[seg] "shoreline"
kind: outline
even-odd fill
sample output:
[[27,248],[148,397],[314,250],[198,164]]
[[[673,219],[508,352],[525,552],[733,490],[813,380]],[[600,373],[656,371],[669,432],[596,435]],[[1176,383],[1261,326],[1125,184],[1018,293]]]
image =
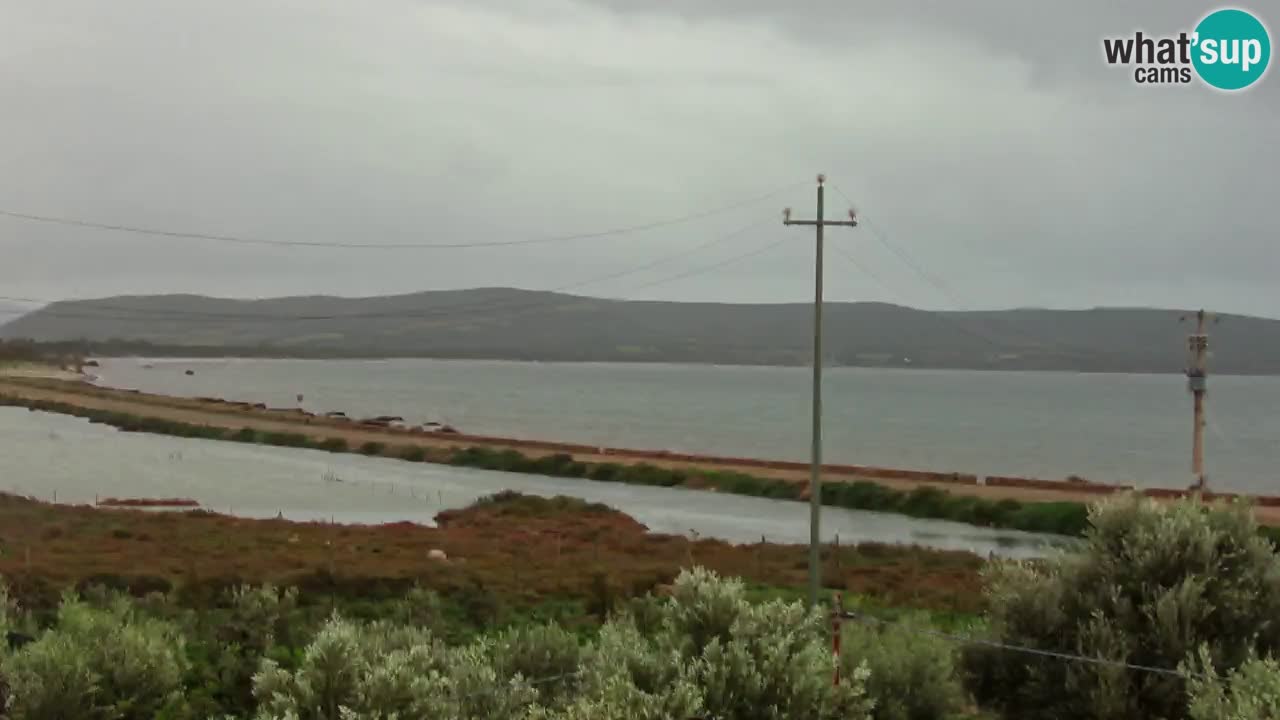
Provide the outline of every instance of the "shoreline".
[[[165,354],[154,348],[149,348],[147,353],[90,353],[89,357],[116,359],[142,359],[175,362],[185,361],[198,362],[237,360],[382,362],[404,360],[421,360],[464,363],[477,362],[556,364],[573,365],[613,365],[758,368],[778,368],[805,371],[810,368],[808,359],[793,363],[629,358],[605,359],[586,359],[567,357],[530,358],[516,357],[501,357],[487,354],[425,355],[418,354],[384,355],[347,354],[317,355],[280,353],[254,354],[243,350],[234,354],[224,354],[225,348],[212,346],[210,354],[190,354],[191,346],[181,346],[183,353]],[[1056,366],[1002,367],[988,364],[935,364],[913,362],[909,364],[838,364],[825,366],[827,370],[866,370],[983,373],[1058,374],[1185,377],[1183,370],[1175,368],[1161,369],[1103,368]],[[1226,370],[1215,370],[1216,377],[1280,379],[1280,369],[1268,372]]]
[[[288,435],[291,441],[268,443],[336,449],[382,455],[393,449],[406,459],[405,451],[414,452],[414,460],[452,464],[453,455],[478,447],[495,455],[510,453],[528,457],[530,463],[568,455],[574,465],[659,468],[671,475],[700,474],[743,474],[750,471],[767,471],[767,480],[790,486],[780,499],[808,500],[808,463],[609,447],[428,430],[364,423],[350,418],[311,414],[296,408],[269,408],[264,405],[210,398],[188,398],[105,387],[79,380],[0,376],[0,395],[6,395],[16,404],[36,409],[38,404],[62,405],[64,414],[106,413],[229,432]],[[1060,481],[835,464],[823,465],[825,505],[828,486],[872,484],[900,495],[928,491],[990,503],[1005,501],[1032,504],[1089,504],[1103,497],[1134,488],[1084,481]],[[1255,513],[1261,523],[1280,526],[1280,498],[1241,496],[1256,502]],[[1151,498],[1170,499],[1187,495],[1188,491],[1156,488],[1140,491]],[[681,478],[679,484],[719,491],[715,484],[698,484],[698,478]],[[1233,499],[1235,494],[1206,494],[1204,499]]]

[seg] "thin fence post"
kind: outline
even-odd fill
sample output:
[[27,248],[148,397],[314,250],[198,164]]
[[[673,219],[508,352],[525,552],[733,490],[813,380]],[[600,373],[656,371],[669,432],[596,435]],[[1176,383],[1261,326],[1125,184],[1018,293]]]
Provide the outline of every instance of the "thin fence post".
[[833,636],[832,634],[833,652],[835,663],[833,685],[838,686],[840,682],[841,652],[841,630],[843,610],[842,592],[836,591],[833,598],[832,624]]

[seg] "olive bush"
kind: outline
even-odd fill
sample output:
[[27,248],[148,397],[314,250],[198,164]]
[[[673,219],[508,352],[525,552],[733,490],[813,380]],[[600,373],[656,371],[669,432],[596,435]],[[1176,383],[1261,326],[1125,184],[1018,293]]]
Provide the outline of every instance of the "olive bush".
[[[1090,513],[1091,526],[1081,547],[1038,564],[1014,563],[997,565],[988,576],[989,622],[993,638],[1005,643],[1125,663],[1174,669],[1198,651],[1212,667],[1230,673],[1256,654],[1263,656],[1280,651],[1280,564],[1268,542],[1259,537],[1253,516],[1244,505],[1206,507],[1193,500],[1166,504],[1129,496],[1099,504]],[[967,649],[962,660],[969,686],[980,703],[1007,718],[1046,720],[1062,718],[1107,720],[1143,717],[1177,720],[1189,717],[1186,682],[1176,675],[1137,671],[1111,664],[1068,662],[979,646]]]
[[171,624],[138,617],[123,599],[107,609],[91,608],[73,597],[67,597],[59,608],[56,624],[31,643],[5,657],[2,671],[10,686],[10,716],[15,720],[52,720],[56,718],[78,718],[112,720],[150,720],[163,710],[180,704],[185,663],[183,638]]
[[550,707],[560,706],[569,701],[579,690],[579,667],[582,661],[583,650],[575,636],[556,624],[512,628],[495,637],[493,648],[493,667],[500,677],[521,677],[534,684],[539,704]]
[[854,671],[859,665],[865,665],[870,674],[867,680],[867,693],[874,704],[872,720],[938,720],[955,716],[965,708],[966,697],[956,666],[957,652],[955,646],[945,640],[920,632],[931,628],[926,617],[908,617],[890,625],[872,625],[861,623],[849,623],[844,626],[841,659],[846,673]]
[[1194,661],[1188,664],[1187,671],[1193,674],[1190,684],[1191,697],[1189,711],[1190,720],[1280,720],[1280,663],[1271,658],[1261,659],[1251,658],[1223,678],[1213,666],[1208,652],[1203,648]]
[[307,648],[297,671],[287,671],[268,658],[253,682],[262,718],[296,718],[300,720],[326,720],[416,718],[510,717],[524,711],[536,695],[520,678],[500,679],[493,667],[489,640],[454,649],[447,648],[423,629],[379,623],[360,625],[334,615]]
[[866,718],[870,705],[865,696],[865,668],[855,669],[839,687],[831,683],[836,661],[830,649],[825,620],[819,610],[809,611],[799,604],[777,600],[759,604],[748,603],[741,580],[720,578],[713,573],[700,568],[682,573],[673,584],[672,596],[662,609],[657,641],[673,648],[683,662],[690,665],[708,715],[729,720],[756,718]]
[[821,615],[781,601],[755,605],[746,601],[742,583],[699,570],[684,573],[674,584],[673,597],[658,605],[644,633],[630,615],[614,618],[601,629],[597,641],[583,648],[570,633],[552,625],[509,630],[459,648],[448,648],[425,629],[385,624],[361,625],[334,615],[306,649],[297,670],[288,670],[268,659],[253,681],[262,719],[343,720],[424,717],[447,719],[491,717],[572,720],[579,718],[650,720],[707,716],[729,720],[804,718],[818,720],[862,720],[868,717],[864,668],[856,668],[845,683],[835,688],[830,681],[835,667]]

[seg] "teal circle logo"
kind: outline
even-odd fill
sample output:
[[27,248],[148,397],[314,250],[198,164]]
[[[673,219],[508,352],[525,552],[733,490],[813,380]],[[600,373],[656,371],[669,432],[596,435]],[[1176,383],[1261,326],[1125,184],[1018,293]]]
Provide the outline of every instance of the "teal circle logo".
[[1240,9],[1220,9],[1204,17],[1195,28],[1192,55],[1193,64],[1202,81],[1215,88],[1230,91],[1246,88],[1261,78],[1268,68],[1271,52],[1270,38],[1265,26],[1253,15]]

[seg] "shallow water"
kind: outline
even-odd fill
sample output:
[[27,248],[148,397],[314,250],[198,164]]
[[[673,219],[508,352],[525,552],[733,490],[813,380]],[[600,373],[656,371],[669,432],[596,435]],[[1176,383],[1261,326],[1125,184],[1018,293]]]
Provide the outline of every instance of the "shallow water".
[[[646,487],[480,470],[325,452],[121,432],[77,418],[13,408],[0,408],[0,489],[64,503],[91,503],[101,497],[182,497],[197,500],[206,509],[243,516],[363,523],[406,521],[430,524],[438,511],[465,506],[480,497],[506,489],[542,496],[566,495],[607,504],[636,518],[654,532],[697,535],[739,543],[755,542],[808,543],[808,505],[676,488]],[[877,513],[823,508],[823,536],[828,540],[906,543],[1014,557],[1043,555],[1049,543],[1062,543],[1062,539]]]
[[[315,411],[341,410],[358,416],[398,414],[413,422],[444,421],[468,432],[647,449],[808,460],[810,372],[801,368],[414,360],[358,361],[114,359],[97,370],[104,384],[186,396],[216,396],[294,408],[297,394],[304,394],[303,408]],[[1075,474],[1102,481],[1153,487],[1186,487],[1190,481],[1191,400],[1181,376],[986,372],[833,368],[826,373],[824,440],[827,461],[905,468],[1060,479]],[[1280,495],[1280,378],[1222,377],[1210,379],[1207,465],[1212,485],[1227,490]]]

